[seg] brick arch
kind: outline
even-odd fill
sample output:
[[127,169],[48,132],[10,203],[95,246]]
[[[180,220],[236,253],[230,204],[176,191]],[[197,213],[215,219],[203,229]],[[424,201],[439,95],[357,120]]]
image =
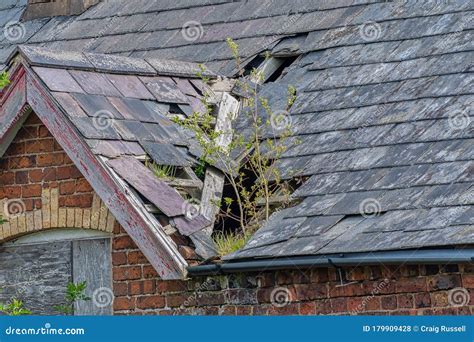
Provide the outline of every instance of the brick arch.
[[[115,219],[86,180],[36,115],[32,113],[25,122],[0,161],[0,211],[6,222],[0,225],[0,243],[13,239],[17,237],[42,230],[60,228],[72,228],[93,229],[111,233],[115,224]],[[20,215],[8,215],[14,205]]]

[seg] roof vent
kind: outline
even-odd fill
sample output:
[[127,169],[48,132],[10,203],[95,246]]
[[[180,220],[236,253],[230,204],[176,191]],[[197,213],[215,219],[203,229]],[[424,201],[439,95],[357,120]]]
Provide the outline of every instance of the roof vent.
[[30,20],[38,18],[58,16],[62,16],[77,15],[82,13],[86,10],[93,5],[97,4],[101,0],[28,0],[28,4],[26,10],[23,15],[23,20]]

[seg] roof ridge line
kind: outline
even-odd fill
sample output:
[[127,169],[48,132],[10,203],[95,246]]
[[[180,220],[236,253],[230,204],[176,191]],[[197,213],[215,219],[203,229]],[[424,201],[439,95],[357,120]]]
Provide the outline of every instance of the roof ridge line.
[[208,77],[216,78],[219,76],[204,66],[205,70],[203,72],[200,65],[196,63],[174,60],[167,60],[155,58],[142,58],[123,56],[112,54],[105,54],[89,52],[82,52],[67,50],[54,50],[41,47],[26,45],[18,45],[9,57],[7,61],[11,61],[17,54],[21,54],[29,65],[34,66],[38,66],[53,67],[61,69],[67,69],[91,71],[102,73],[129,74],[147,76],[169,76],[193,78],[199,78],[199,72]]

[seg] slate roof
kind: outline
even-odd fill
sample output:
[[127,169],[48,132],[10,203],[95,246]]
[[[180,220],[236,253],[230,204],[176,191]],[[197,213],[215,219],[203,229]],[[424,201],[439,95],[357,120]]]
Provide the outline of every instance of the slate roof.
[[[205,63],[214,71],[228,75],[235,73],[235,64],[224,40],[230,36],[238,43],[245,64],[258,53],[268,49],[276,55],[301,54],[277,81],[263,86],[261,91],[278,110],[283,106],[282,97],[289,83],[298,88],[298,98],[291,112],[292,130],[301,143],[290,148],[279,162],[284,177],[304,176],[310,179],[293,195],[301,200],[301,204],[275,214],[271,219],[234,258],[246,258],[402,249],[436,246],[450,246],[474,243],[474,163],[472,106],[473,96],[473,27],[474,5],[472,1],[398,1],[394,2],[355,0],[320,1],[302,0],[293,1],[275,0],[249,1],[201,0],[134,1],[117,0],[105,2],[93,7],[80,16],[33,20],[24,24],[25,34],[17,43],[43,45],[54,49],[89,51],[145,58],[168,58]],[[0,24],[19,18],[23,9],[15,0],[0,4]],[[5,62],[15,46],[4,38],[0,43],[0,64]]]
[[[51,98],[79,134],[80,138],[110,174],[114,174],[118,182],[131,185],[126,194],[136,191],[135,199],[128,199],[142,212],[150,211],[146,205],[151,205],[156,217],[149,216],[151,230],[161,229],[164,236],[173,234],[162,229],[168,225],[197,244],[210,244],[207,235],[199,233],[212,224],[200,213],[189,215],[189,203],[172,185],[173,179],[158,179],[145,163],[154,161],[158,165],[169,165],[181,168],[191,167],[196,165],[200,150],[192,133],[173,121],[171,117],[176,115],[185,116],[194,111],[201,110],[203,94],[200,89],[213,92],[195,73],[202,69],[194,63],[123,57],[90,53],[54,51],[48,49],[28,46],[19,46],[10,60],[13,77],[21,64],[32,79],[39,79],[48,91],[46,97]],[[0,110],[0,140],[7,136],[12,127],[17,124],[20,113],[7,107]],[[0,93],[0,103],[5,106],[16,84],[12,80],[12,85],[4,88]],[[70,156],[75,163],[88,163]],[[215,78],[213,73],[204,71],[208,77]],[[60,128],[68,133],[67,124]],[[52,130],[54,136],[61,133]],[[197,248],[196,253],[203,252]],[[96,173],[100,170],[89,170]],[[170,237],[168,242],[173,245]],[[99,196],[105,196],[98,191]],[[196,181],[202,182],[195,176]]]

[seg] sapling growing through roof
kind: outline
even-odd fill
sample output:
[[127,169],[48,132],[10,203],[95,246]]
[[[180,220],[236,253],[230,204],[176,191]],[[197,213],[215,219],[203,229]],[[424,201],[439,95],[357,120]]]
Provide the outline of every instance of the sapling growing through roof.
[[[246,122],[245,130],[218,131],[214,125],[213,108],[209,102],[210,94],[203,94],[202,100],[205,110],[201,112],[195,112],[187,118],[181,119],[175,118],[176,122],[192,131],[202,150],[199,160],[200,167],[215,166],[224,171],[226,183],[232,190],[232,195],[226,196],[218,203],[214,203],[220,210],[218,216],[222,222],[229,220],[237,221],[239,231],[226,236],[221,232],[216,235],[215,240],[221,250],[229,253],[243,246],[248,239],[270,216],[272,212],[288,206],[292,189],[292,182],[282,178],[279,169],[275,163],[291,145],[288,140],[292,133],[289,117],[289,112],[296,99],[296,88],[288,85],[286,108],[275,113],[268,100],[259,94],[260,85],[255,80],[262,80],[263,76],[259,70],[253,68],[248,77],[243,77],[246,73],[242,67],[238,46],[232,39],[228,38],[227,42],[236,62],[239,78],[235,85],[244,96],[240,114]],[[224,146],[218,142],[222,139],[222,135],[227,135],[228,146]],[[205,67],[201,66],[202,71],[199,75],[204,82],[210,81],[203,77]],[[235,121],[236,113],[230,113],[230,120]],[[295,138],[292,143],[299,143]]]

